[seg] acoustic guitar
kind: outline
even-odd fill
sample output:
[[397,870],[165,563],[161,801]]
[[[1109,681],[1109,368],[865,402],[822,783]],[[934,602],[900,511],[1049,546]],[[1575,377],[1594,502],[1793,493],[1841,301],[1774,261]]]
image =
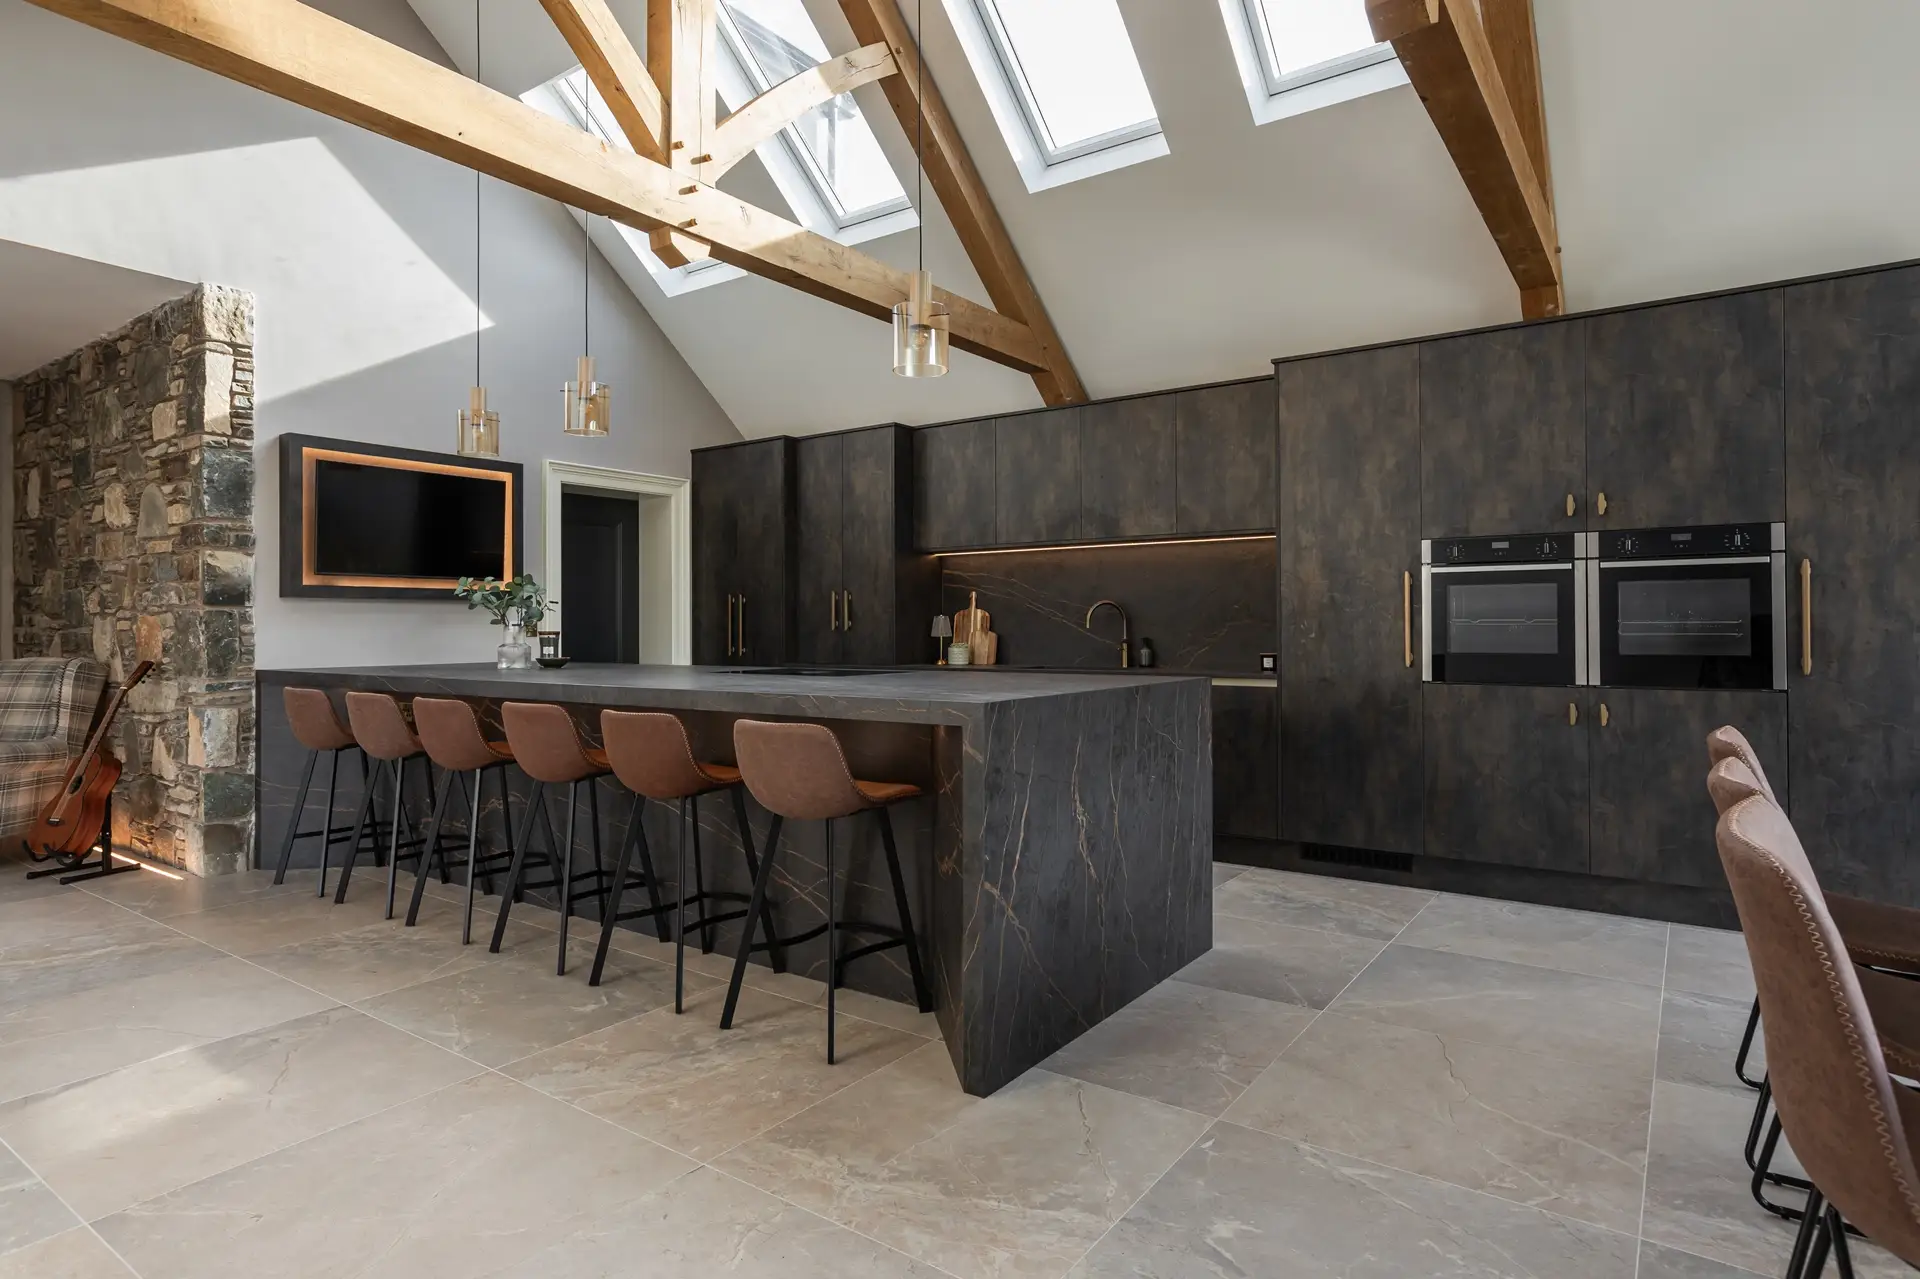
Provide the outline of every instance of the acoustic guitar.
[[[114,694],[80,754],[69,767],[59,792],[50,800],[25,838],[26,850],[33,861],[83,859],[98,843],[107,819],[112,793],[123,770],[122,761],[104,746],[127,694],[155,667],[152,661],[142,661]],[[103,849],[103,856],[110,862],[109,850]]]

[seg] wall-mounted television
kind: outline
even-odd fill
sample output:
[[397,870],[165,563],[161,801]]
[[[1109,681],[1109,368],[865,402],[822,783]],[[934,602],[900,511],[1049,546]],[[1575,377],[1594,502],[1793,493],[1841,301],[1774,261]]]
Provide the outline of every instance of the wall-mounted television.
[[341,598],[452,598],[450,592],[460,576],[509,578],[522,571],[523,468],[518,464],[299,435],[279,436],[281,468],[281,595]]

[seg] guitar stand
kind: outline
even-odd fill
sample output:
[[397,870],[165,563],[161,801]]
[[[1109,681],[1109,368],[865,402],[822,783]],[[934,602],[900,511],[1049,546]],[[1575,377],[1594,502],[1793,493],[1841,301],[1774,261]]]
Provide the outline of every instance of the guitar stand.
[[112,828],[113,800],[108,796],[99,839],[95,847],[100,859],[99,864],[89,864],[86,853],[63,860],[56,857],[57,865],[26,872],[26,879],[36,879],[60,875],[59,883],[63,886],[141,870],[139,863],[134,861],[116,862],[112,849]]

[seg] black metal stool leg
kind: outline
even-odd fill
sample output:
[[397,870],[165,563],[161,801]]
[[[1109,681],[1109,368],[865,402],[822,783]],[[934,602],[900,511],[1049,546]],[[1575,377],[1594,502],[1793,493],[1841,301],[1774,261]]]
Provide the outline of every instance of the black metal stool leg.
[[[456,774],[450,771],[444,777],[444,783],[434,802],[427,835],[427,844],[416,867],[416,881],[413,887],[405,920],[405,927],[415,927],[427,880],[427,849],[437,850],[446,810],[451,802]],[[442,858],[443,883],[445,874],[445,859]]]
[[363,777],[363,798],[346,859],[343,864],[334,899],[336,905],[344,903],[352,872],[357,862],[363,838],[369,823],[374,827],[369,836],[377,846],[378,838],[378,824],[374,814],[379,781],[383,773],[383,761],[374,761]]
[[[293,848],[309,791],[311,781],[319,753],[317,750],[309,752],[302,772],[302,776],[296,795],[296,800],[283,842],[273,882],[277,886],[283,883],[288,869]],[[328,821],[330,826],[332,816],[329,812]]]
[[[654,921],[657,940],[663,944],[669,941],[669,930],[648,841],[644,833],[645,798],[636,795],[630,818],[628,838],[640,860],[640,867],[648,896],[650,916]],[[621,895],[616,891],[613,895],[612,912],[618,914]]]
[[1746,1065],[1756,1037],[1756,1033],[1759,1023],[1759,1004],[1757,996],[1752,1005],[1734,1067],[1736,1076],[1743,1084],[1756,1089],[1762,1087],[1764,1079],[1752,1079],[1746,1073]]
[[616,926],[619,907],[624,892],[630,859],[644,798],[636,795],[636,802],[629,825],[627,837],[623,840],[617,853],[611,891],[611,908],[602,910],[600,934],[588,983],[591,987],[600,985],[613,931]]
[[1791,1253],[1786,1279],[1804,1279],[1811,1274],[1808,1265],[1816,1236],[1820,1231],[1820,1222],[1824,1200],[1816,1188],[1810,1191],[1806,1210]]
[[688,831],[688,800],[682,797],[678,809],[679,825],[676,847],[677,868],[676,873],[673,935],[675,950],[675,1013],[684,1013],[683,993],[684,989],[685,908],[688,898],[686,882]]
[[605,919],[608,915],[608,878],[602,858],[600,818],[597,799],[599,787],[598,779],[588,780],[595,883],[598,896],[598,919]]
[[558,906],[560,911],[556,971],[557,976],[565,976],[569,924],[572,912],[574,850],[577,818],[579,781],[575,780],[569,787],[565,846],[561,854],[562,869],[558,879]]
[[[767,890],[777,858],[782,819],[776,814],[772,818],[748,909],[750,918],[761,915],[766,906]],[[748,959],[752,938],[751,929],[743,929],[720,1024],[721,1030],[731,1028]]]
[[[400,853],[400,840],[401,820],[404,809],[404,785],[407,760],[394,761],[393,767],[395,776],[393,821],[388,858],[387,900],[385,918],[389,920],[393,919],[397,882],[397,872]],[[426,853],[423,847],[416,869],[424,873],[426,866]],[[409,822],[409,836],[411,839],[411,827]]]
[[516,845],[489,948],[491,953],[499,953],[511,909],[524,876],[525,865],[530,848],[534,818],[543,805],[544,783],[536,782],[530,795],[519,838],[510,837],[510,842]]
[[691,827],[694,883],[695,888],[694,899],[700,903],[701,927],[701,948],[703,954],[712,954],[714,947],[714,925],[708,921],[707,897],[704,885],[703,863],[699,815],[699,795],[693,795],[685,799],[689,814],[688,820]]
[[[759,868],[744,798],[745,788],[742,784],[729,787],[750,882],[757,881]],[[777,937],[770,903],[763,901],[758,916],[764,932],[770,964],[776,973],[786,972],[784,947]],[[754,916],[749,916],[749,921],[742,926],[750,935]]]
[[321,843],[318,882],[318,895],[324,897],[329,866],[331,848],[335,841],[334,811],[338,763],[340,752],[337,748],[330,752],[330,757],[326,804],[326,815]]
[[836,1063],[836,993],[839,980],[839,952],[836,907],[836,864],[833,819],[824,821],[825,833],[825,862],[826,938],[828,959],[827,992],[827,1062],[831,1065]]
[[902,933],[919,1012],[925,1013],[933,1011],[932,993],[925,974],[889,812],[884,806],[876,810],[898,915],[898,925]]
[[1827,1221],[1826,1232],[1831,1241],[1839,1279],[1855,1279],[1846,1225],[1837,1208],[1829,1204],[1827,1210]]
[[470,808],[466,890],[462,934],[462,945],[468,945],[471,941],[471,927],[475,901],[475,886],[479,841],[479,819],[485,769],[475,769],[473,778],[472,793],[469,798]]

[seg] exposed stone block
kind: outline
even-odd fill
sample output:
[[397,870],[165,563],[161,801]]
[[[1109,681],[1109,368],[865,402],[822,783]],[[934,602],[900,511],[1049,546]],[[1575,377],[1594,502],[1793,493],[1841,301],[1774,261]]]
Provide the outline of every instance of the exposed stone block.
[[228,550],[207,550],[204,555],[201,571],[201,601],[208,606],[243,606],[251,603],[251,584],[253,559],[251,555]]

